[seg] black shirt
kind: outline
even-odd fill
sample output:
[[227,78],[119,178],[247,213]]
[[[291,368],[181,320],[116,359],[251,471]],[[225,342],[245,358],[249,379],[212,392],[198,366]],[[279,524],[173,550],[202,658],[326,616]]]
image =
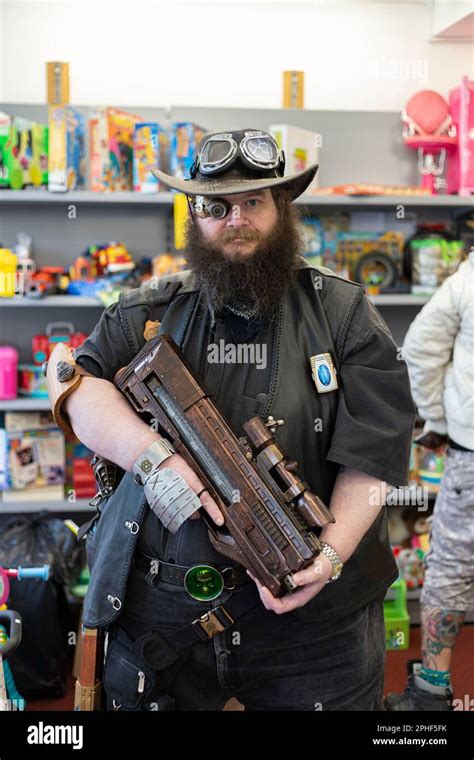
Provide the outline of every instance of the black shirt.
[[[218,407],[223,416],[229,419],[236,413],[236,406],[239,402],[239,388],[244,390],[244,403],[242,407],[242,415],[246,413],[245,398],[256,399],[260,394],[263,402],[266,398],[270,379],[273,332],[272,324],[268,320],[252,317],[248,319],[226,308],[217,316],[213,325],[210,313],[202,311],[194,330],[191,351],[187,350],[187,358],[206,390]],[[179,536],[173,536],[163,529],[156,515],[150,509],[147,513],[138,538],[137,548],[148,555],[186,566],[201,561],[230,565],[238,564],[225,558],[213,548],[209,541],[207,528],[203,520],[187,520],[180,529]],[[93,374],[100,376],[99,364],[90,355],[77,355],[77,363]],[[234,359],[239,357],[238,353],[230,354],[234,346],[236,352],[241,348],[241,357],[244,361],[235,363]],[[215,349],[218,361],[214,361],[210,349]],[[223,351],[227,351],[227,356],[233,361],[225,362]],[[244,345],[251,349],[246,353],[242,351]],[[248,357],[257,359],[253,362],[245,361]],[[251,346],[255,347],[252,355]]]

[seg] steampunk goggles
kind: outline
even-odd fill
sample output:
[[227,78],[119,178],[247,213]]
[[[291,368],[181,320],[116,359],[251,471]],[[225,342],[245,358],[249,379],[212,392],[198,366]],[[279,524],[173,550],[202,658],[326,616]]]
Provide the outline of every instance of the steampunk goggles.
[[284,153],[279,148],[274,138],[269,134],[260,130],[245,130],[238,142],[230,132],[215,133],[204,139],[199,152],[190,170],[191,178],[195,178],[198,173],[205,176],[212,176],[229,169],[238,161],[242,162],[247,168],[264,172],[275,169],[278,176],[284,176],[285,160]]

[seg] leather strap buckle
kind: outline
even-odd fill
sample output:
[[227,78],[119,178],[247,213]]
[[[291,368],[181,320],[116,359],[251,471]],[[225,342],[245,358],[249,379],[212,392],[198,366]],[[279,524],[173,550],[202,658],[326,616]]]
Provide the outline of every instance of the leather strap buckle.
[[198,634],[203,641],[204,641],[223,631],[235,622],[233,618],[222,605],[211,610],[192,622],[192,627]]

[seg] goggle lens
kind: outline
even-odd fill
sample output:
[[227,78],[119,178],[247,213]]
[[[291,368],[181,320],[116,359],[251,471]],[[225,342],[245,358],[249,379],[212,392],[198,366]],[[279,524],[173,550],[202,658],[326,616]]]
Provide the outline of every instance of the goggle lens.
[[263,164],[274,165],[278,158],[278,149],[275,142],[267,137],[251,137],[246,140],[245,147],[249,157],[259,164]]
[[208,141],[204,146],[201,153],[201,166],[208,168],[210,168],[214,165],[219,166],[224,165],[230,158],[234,152],[232,144],[229,140],[224,139],[220,140],[213,139]]

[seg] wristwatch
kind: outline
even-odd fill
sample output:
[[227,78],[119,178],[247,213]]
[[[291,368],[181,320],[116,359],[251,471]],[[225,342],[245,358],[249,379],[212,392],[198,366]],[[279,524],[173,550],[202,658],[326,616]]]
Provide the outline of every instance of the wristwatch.
[[161,438],[155,441],[143,450],[133,465],[132,470],[135,475],[136,482],[142,485],[148,476],[166,459],[176,452],[174,446],[165,438]]
[[325,555],[330,561],[332,565],[333,569],[331,577],[328,579],[327,583],[333,582],[339,578],[342,572],[343,566],[344,566],[339,556],[333,547],[323,541],[321,541],[322,548],[321,553]]

